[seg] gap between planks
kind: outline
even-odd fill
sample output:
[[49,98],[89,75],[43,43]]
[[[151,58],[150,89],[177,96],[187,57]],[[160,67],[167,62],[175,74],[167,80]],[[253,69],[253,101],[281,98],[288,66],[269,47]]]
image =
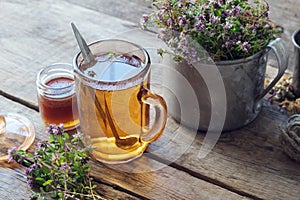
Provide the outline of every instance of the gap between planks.
[[35,105],[29,102],[18,97],[12,95],[3,91],[4,90],[0,90],[0,95],[10,100],[23,105],[24,106],[25,106],[38,112],[39,112],[39,110],[38,106]]

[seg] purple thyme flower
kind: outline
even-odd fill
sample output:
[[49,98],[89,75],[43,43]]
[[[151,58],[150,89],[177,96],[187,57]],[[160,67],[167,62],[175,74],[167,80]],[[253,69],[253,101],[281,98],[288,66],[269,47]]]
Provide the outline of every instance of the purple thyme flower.
[[241,9],[239,5],[237,5],[236,7],[235,5],[234,12],[236,17],[240,15],[240,13]]
[[142,24],[146,24],[149,20],[149,15],[145,14],[143,14],[141,22]]
[[39,141],[37,143],[37,148],[39,149],[43,146],[43,142]]
[[17,147],[13,147],[10,149],[8,149],[8,162],[10,162],[14,161],[14,157],[13,156],[16,152],[17,151],[18,151]]
[[166,22],[166,26],[171,26],[172,22],[172,19],[170,17]]
[[241,40],[242,38],[242,34],[239,32],[236,37],[237,40]]
[[25,174],[28,176],[32,171],[36,169],[36,165],[34,164],[30,165],[32,166],[26,168],[25,170]]
[[226,10],[222,12],[223,17],[225,17],[225,18],[229,16],[230,15],[229,11]]
[[183,6],[182,1],[179,0],[177,4],[175,5],[179,8],[181,8]]
[[62,123],[60,123],[58,127],[61,132],[63,132],[64,128],[64,124]]
[[178,21],[179,24],[177,25],[181,26],[185,26],[187,22],[186,15],[182,15],[184,16],[180,16],[178,19],[179,23]]
[[225,42],[225,47],[229,49],[231,49],[234,45],[235,41],[234,43],[234,40],[229,40]]
[[248,52],[250,50],[251,46],[249,43],[250,42],[244,42],[242,45],[242,49],[244,52]]
[[56,127],[54,128],[52,128],[52,133],[57,135],[59,132],[58,128]]
[[53,124],[50,124],[46,129],[46,133],[50,135],[51,133],[52,135],[52,130]]
[[28,176],[26,181],[28,186],[32,187],[33,185],[33,184],[30,178],[29,179]]
[[46,132],[48,134],[57,134],[55,135],[62,133],[63,133],[63,124],[59,124],[59,126],[58,126],[55,124],[51,124],[47,127]]
[[220,17],[212,16],[210,19],[211,26],[212,25],[214,25],[218,23],[219,21],[220,23]]
[[230,29],[233,25],[233,24],[227,21],[226,22],[224,26],[223,26],[225,30],[226,30]]
[[196,21],[195,24],[196,29],[200,31],[204,31],[205,29],[205,22],[206,24],[205,20],[205,17],[201,14],[197,14],[195,18]]
[[214,5],[215,8],[218,8],[222,6],[220,0],[211,0],[210,3]]
[[73,171],[72,170],[70,166],[66,164],[62,164],[61,166],[61,170],[66,173],[69,172],[69,173]]

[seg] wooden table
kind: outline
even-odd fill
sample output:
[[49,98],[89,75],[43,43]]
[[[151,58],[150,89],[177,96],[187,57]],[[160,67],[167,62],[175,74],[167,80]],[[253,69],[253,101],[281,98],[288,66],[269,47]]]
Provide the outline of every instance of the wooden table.
[[[166,129],[161,138],[150,145],[147,151],[141,158],[126,165],[107,166],[97,162],[92,162],[97,191],[108,199],[248,199],[267,199],[300,200],[300,165],[290,159],[282,151],[278,137],[280,133],[279,126],[283,125],[288,117],[277,110],[276,106],[265,105],[262,112],[256,121],[248,126],[239,130],[222,134],[218,142],[212,151],[206,157],[200,159],[197,155],[206,134],[199,132],[191,144],[186,144],[184,138],[191,137],[192,132],[183,127],[178,134],[179,125],[169,116]],[[0,104],[1,112],[17,112],[32,120],[36,128],[36,139],[31,151],[35,148],[36,141],[47,139],[38,110],[35,81],[37,72],[46,65],[58,62],[72,62],[72,58],[78,50],[70,25],[71,21],[75,22],[81,32],[88,42],[112,37],[130,40],[143,46],[150,52],[154,63],[160,63],[159,59],[154,50],[161,44],[152,33],[141,31],[138,26],[140,17],[152,9],[148,2],[140,0],[30,0],[0,0]],[[290,39],[291,34],[300,26],[299,14],[300,2],[296,0],[270,0],[272,19],[284,28],[283,38],[286,42],[290,53],[290,70],[293,66],[293,48]],[[29,199],[31,190],[27,187],[23,168],[14,164],[2,163],[0,167],[0,200],[9,200]],[[154,67],[153,80],[160,71]],[[176,139],[179,133],[181,140]],[[164,149],[166,145],[171,148]]]

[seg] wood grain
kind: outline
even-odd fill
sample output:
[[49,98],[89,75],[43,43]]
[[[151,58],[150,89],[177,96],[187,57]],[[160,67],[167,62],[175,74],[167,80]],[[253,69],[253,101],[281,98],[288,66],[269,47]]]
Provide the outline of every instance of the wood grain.
[[[186,174],[186,173],[158,162],[145,156],[144,156],[136,161],[126,165],[126,164],[119,166],[105,166],[96,162],[92,162],[93,166],[92,176],[93,175],[98,186],[99,193],[110,199],[136,199],[140,198],[153,199],[162,199],[166,197],[180,199],[219,199],[219,197],[226,197],[226,199],[245,199],[244,197],[234,193],[215,185]],[[0,182],[1,187],[0,188],[0,197],[17,200],[25,197],[29,199],[30,191],[26,184],[26,178],[24,174],[24,169],[15,164],[2,163],[0,166]],[[27,117],[33,121],[37,132],[35,144],[39,140],[46,140],[47,136],[45,132],[45,128],[40,119],[39,113],[31,109],[11,101],[0,96],[0,107],[3,108],[1,112],[17,112]],[[135,174],[135,169],[146,169],[150,166],[155,166],[161,169],[146,173],[139,173]],[[23,189],[19,193],[13,192],[17,186]],[[34,151],[35,145],[33,145],[30,151]],[[12,185],[12,187],[8,190],[6,189]]]
[[7,168],[2,168],[1,166],[0,171],[0,186],[1,184],[0,191],[0,199],[7,200],[13,200],[30,199],[30,191],[27,186],[26,179],[24,175],[20,169],[15,169],[15,170]]
[[300,23],[299,19],[300,15],[299,11],[300,5],[300,1],[290,0],[270,0],[269,2],[268,0],[270,7],[270,17],[274,22],[276,24],[282,27],[284,31],[281,35],[281,36],[286,43],[286,46],[288,50],[290,56],[289,63],[289,70],[293,70],[295,63],[294,47],[291,39],[292,35],[296,30],[300,29]]
[[[111,166],[93,165],[94,166],[92,174],[110,183],[113,183],[129,191],[133,191],[141,197],[148,199],[213,199],[248,199],[248,198],[236,194],[213,184],[208,184],[207,182],[192,176],[183,171],[177,169],[163,164],[144,156],[128,164],[115,165]],[[161,169],[147,172],[148,167],[150,166]],[[143,170],[141,171],[135,169],[137,169]]]
[[69,2],[98,12],[103,13],[107,15],[126,20],[127,21],[133,22],[137,27],[143,14],[150,13],[153,9],[152,5],[151,7],[151,2],[146,0],[117,0],[119,1],[111,0],[91,0],[87,3],[83,1],[70,0],[66,0]]
[[[25,99],[31,105],[37,107],[35,79],[39,70],[47,65],[58,62],[63,62],[72,63],[73,58],[78,49],[77,44],[71,29],[70,22],[74,22],[88,43],[101,39],[112,38],[120,38],[127,39],[149,48],[155,53],[157,47],[152,42],[161,42],[152,34],[146,33],[137,28],[136,23],[129,22],[88,8],[64,1],[50,0],[42,2],[36,1],[27,1],[25,2],[4,0],[0,2],[0,17],[5,20],[1,23],[9,25],[1,27],[0,32],[0,43],[1,47],[0,56],[1,69],[0,78],[1,81],[0,90],[8,95],[12,95],[18,99]],[[82,3],[86,4],[84,0]]]
[[[168,129],[164,132],[165,136],[171,138],[168,143],[168,149],[160,147],[166,146],[166,141],[160,140],[150,146],[149,152],[156,151],[160,148],[161,151],[156,155],[168,162],[172,156],[182,154],[182,156],[174,161],[173,165],[195,176],[211,182],[233,191],[253,198],[270,199],[298,199],[300,194],[300,165],[289,159],[282,151],[278,140],[279,130],[279,126],[283,126],[286,120],[286,116],[281,113],[266,106],[257,120],[253,123],[243,129],[231,132],[223,133],[213,150],[204,158],[197,157],[199,151],[204,137],[204,133],[198,133],[194,139],[192,144],[187,143],[183,144],[181,138],[180,142],[174,138]],[[190,132],[181,130],[182,137],[193,137]],[[183,153],[182,148],[185,145],[189,145],[187,151]]]
[[[281,150],[278,137],[280,133],[279,128],[286,121],[287,116],[279,112],[276,107],[265,104],[263,111],[255,122],[244,128],[239,130],[222,134],[216,146],[205,158],[199,159],[198,154],[206,133],[196,133],[180,125],[171,118],[168,119],[167,127],[162,137],[157,141],[152,143],[143,157],[127,166],[122,166],[127,172],[93,162],[94,168],[93,172],[100,192],[109,199],[240,199],[246,198],[261,199],[299,199],[300,193],[300,165],[289,159]],[[159,85],[152,88],[160,94],[161,74],[161,60],[156,54],[156,48],[165,45],[152,33],[141,31],[138,26],[139,16],[153,9],[148,2],[141,0],[117,0],[91,0],[87,1],[79,0],[48,0],[42,1],[0,0],[0,15],[1,19],[0,32],[0,102],[1,112],[15,112],[25,115],[34,122],[37,130],[37,139],[45,139],[44,128],[38,112],[35,81],[37,72],[46,65],[56,62],[71,62],[78,48],[69,23],[73,20],[88,43],[99,39],[112,38],[120,38],[129,40],[139,44],[146,48],[150,53],[153,65],[152,83]],[[293,46],[290,39],[292,33],[300,27],[299,15],[298,11],[300,6],[298,0],[270,0],[271,16],[275,23],[285,28],[282,37],[286,42],[290,57],[289,71],[294,67]],[[21,199],[28,198],[30,193],[26,186],[23,170],[6,164],[0,166],[0,199]],[[138,169],[147,169],[147,167],[162,167],[158,170],[141,173],[132,173]],[[275,59],[271,57],[269,65],[275,67]]]

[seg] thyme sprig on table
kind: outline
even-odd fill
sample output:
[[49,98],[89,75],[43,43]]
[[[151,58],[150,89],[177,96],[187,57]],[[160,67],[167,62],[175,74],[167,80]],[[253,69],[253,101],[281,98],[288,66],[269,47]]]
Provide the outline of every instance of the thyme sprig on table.
[[25,171],[27,178],[27,182],[33,191],[32,199],[46,199],[50,198],[63,200],[68,199],[89,199],[93,200],[104,199],[95,192],[96,185],[91,184],[93,179],[90,176],[91,167],[88,163],[89,158],[88,154],[91,149],[83,145],[83,139],[82,134],[78,133],[71,138],[68,133],[64,132],[63,125],[58,126],[53,124],[48,127],[46,132],[49,134],[49,140],[45,141],[39,142],[34,154],[28,153],[24,151],[13,148],[8,151],[10,163],[13,160],[26,167]]

